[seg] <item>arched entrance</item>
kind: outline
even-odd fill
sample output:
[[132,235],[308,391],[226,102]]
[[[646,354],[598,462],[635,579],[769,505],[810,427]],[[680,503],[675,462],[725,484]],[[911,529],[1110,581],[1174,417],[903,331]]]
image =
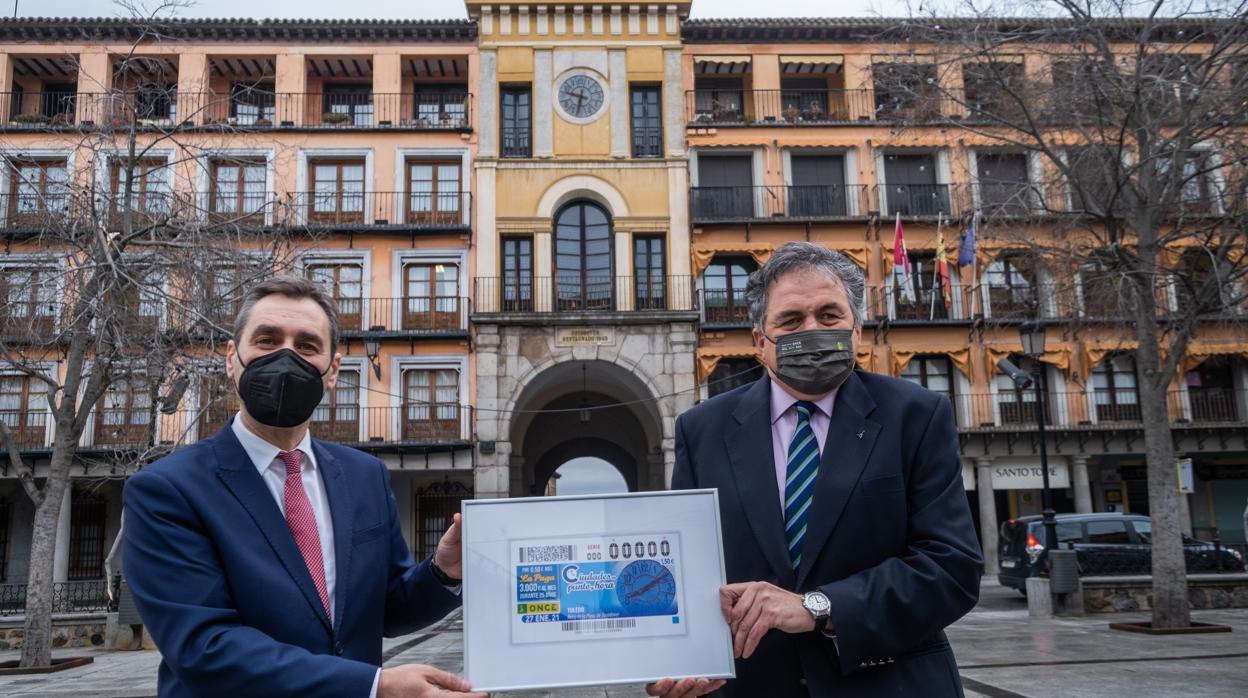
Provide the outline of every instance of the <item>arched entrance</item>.
[[577,457],[595,457],[609,462],[619,470],[630,491],[663,489],[664,461],[662,449],[662,421],[652,393],[639,378],[625,368],[604,360],[566,360],[544,370],[527,383],[512,412],[511,431],[513,466],[511,473],[511,496],[542,495],[550,478],[561,465]]

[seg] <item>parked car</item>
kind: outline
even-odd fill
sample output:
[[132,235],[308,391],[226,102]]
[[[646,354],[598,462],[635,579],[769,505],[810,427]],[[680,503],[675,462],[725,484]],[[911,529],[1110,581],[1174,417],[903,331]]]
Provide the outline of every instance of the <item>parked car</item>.
[[[1058,546],[1076,550],[1080,576],[1123,575],[1151,574],[1151,521],[1148,516],[1116,513],[1092,514],[1057,514],[1056,519],[1056,535]],[[1002,585],[1012,587],[1025,594],[1026,578],[1041,575],[1046,566],[1045,531],[1041,516],[1028,516],[1006,521],[1001,525],[999,545],[999,580]],[[1240,552],[1183,535],[1187,572],[1245,571],[1245,564]]]

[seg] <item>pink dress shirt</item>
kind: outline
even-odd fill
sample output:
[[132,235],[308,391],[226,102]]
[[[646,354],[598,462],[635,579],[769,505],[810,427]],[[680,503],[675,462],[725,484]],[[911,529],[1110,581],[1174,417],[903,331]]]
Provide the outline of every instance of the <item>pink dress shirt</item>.
[[[798,414],[794,406],[798,400],[783,389],[776,381],[772,380],[770,385],[772,437],[774,462],[779,498],[779,505],[783,514],[785,499],[785,485],[787,478],[788,449],[797,427]],[[821,455],[824,451],[825,443],[830,424],[830,420],[838,388],[814,403],[818,409],[809,417]]]

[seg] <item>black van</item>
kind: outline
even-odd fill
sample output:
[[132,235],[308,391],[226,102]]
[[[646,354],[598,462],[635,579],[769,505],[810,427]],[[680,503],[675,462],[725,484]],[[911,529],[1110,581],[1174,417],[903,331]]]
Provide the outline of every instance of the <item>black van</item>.
[[[1098,513],[1094,514],[1057,514],[1056,519],[1056,534],[1059,547],[1076,549],[1080,576],[1123,575],[1146,575],[1151,573],[1151,521],[1148,516],[1117,513]],[[1044,548],[1045,533],[1042,516],[1028,516],[1006,521],[1001,525],[999,544],[999,583],[1025,593],[1027,577],[1041,575],[1047,561]],[[1188,572],[1245,571],[1243,557],[1235,550],[1219,547],[1210,542],[1197,540],[1184,535],[1183,540]]]

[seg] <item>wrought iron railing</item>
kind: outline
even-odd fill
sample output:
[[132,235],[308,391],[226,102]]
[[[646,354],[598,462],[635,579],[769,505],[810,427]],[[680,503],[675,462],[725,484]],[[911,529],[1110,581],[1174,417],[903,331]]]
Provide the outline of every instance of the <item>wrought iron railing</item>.
[[[107,580],[59,582],[53,584],[52,613],[96,613],[110,610],[110,598]],[[27,590],[27,584],[2,584],[0,588],[0,615],[20,615],[25,613]]]
[[700,186],[691,188],[691,215],[694,222],[739,221],[831,220],[866,216],[871,203],[865,185],[799,185],[704,187]]
[[569,274],[552,277],[478,277],[474,279],[473,309],[475,313],[620,312],[629,311],[694,310],[693,279],[689,276],[617,276]]

